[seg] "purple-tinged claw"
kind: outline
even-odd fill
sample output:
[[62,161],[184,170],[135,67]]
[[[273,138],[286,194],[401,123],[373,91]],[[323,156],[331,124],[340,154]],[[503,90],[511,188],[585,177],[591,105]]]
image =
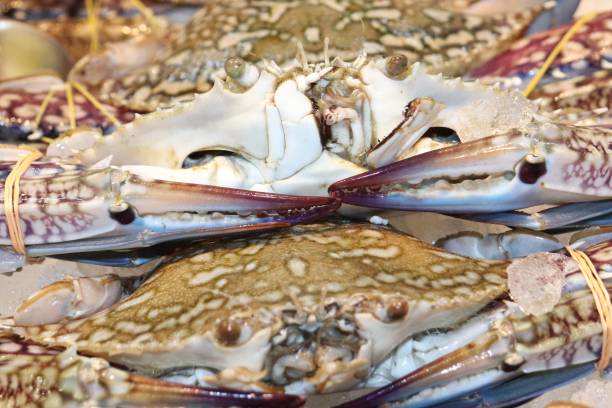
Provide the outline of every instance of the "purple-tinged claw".
[[344,203],[367,207],[400,210],[413,210],[455,213],[484,213],[506,211],[540,205],[600,200],[612,197],[612,185],[607,174],[607,163],[610,152],[607,147],[612,137],[612,133],[604,129],[575,127],[549,124],[541,124],[529,134],[517,131],[495,136],[491,136],[425,153],[355,176],[337,182],[330,187],[329,192]]
[[[172,240],[211,237],[222,237],[230,234],[272,229],[314,220],[330,214],[341,205],[334,197],[296,196],[213,186],[192,181],[181,181],[175,172],[160,168],[144,167],[131,171],[120,168],[102,166],[84,170],[67,166],[45,167],[42,162],[32,169],[42,175],[30,174],[21,180],[20,218],[25,221],[25,241],[31,256],[45,256],[81,252],[92,252],[145,247]],[[10,165],[0,162],[0,173],[8,171]],[[0,244],[10,244],[10,240],[0,238]],[[41,221],[41,207],[45,218]]]

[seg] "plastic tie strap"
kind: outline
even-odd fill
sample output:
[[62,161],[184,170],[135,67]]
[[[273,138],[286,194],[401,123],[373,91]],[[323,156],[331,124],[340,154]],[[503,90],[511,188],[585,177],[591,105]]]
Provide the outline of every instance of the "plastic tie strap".
[[76,113],[72,85],[69,81],[65,85],[65,92],[67,101],[68,113],[68,117],[70,129],[74,130],[76,127]]
[[596,15],[596,13],[591,13],[583,16],[576,20],[553,49],[541,67],[523,92],[523,96],[528,97],[536,87],[542,78],[564,47],[579,29]]
[[598,311],[602,327],[602,349],[600,359],[597,366],[601,373],[609,363],[612,351],[612,305],[609,294],[605,285],[592,262],[584,252],[576,250],[566,245],[566,250],[577,263],[593,295],[596,307]]
[[34,161],[43,156],[40,151],[28,146],[19,146],[20,149],[25,149],[31,152],[17,161],[5,181],[4,188],[4,210],[7,227],[9,235],[12,245],[16,252],[22,255],[26,255],[25,239],[21,225],[19,214],[20,188],[20,180],[22,176],[28,169]]

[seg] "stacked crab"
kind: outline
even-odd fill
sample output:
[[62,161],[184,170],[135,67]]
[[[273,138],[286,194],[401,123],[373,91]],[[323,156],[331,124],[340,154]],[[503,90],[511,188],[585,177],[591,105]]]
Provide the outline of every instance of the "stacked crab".
[[[235,2],[207,1],[183,27],[145,13],[149,27],[124,32],[132,38],[107,44],[80,59],[64,77],[36,75],[0,84],[1,135],[37,145],[45,154],[30,165],[18,182],[17,204],[4,201],[0,223],[0,268],[13,298],[0,300],[0,406],[130,405],[197,406],[301,406],[309,394],[353,390],[357,398],[341,406],[511,406],[591,371],[608,342],[594,298],[576,262],[565,254],[556,232],[579,231],[570,242],[589,257],[605,286],[610,284],[612,267],[612,189],[609,49],[612,45],[612,11],[593,15],[565,46],[529,100],[520,92],[573,23],[516,41],[528,29],[559,19],[567,3],[491,11],[477,1],[249,1]],[[342,218],[381,220],[380,210],[430,212],[517,228],[496,236],[467,233],[445,238],[435,247],[387,227]],[[32,151],[31,145],[0,146],[2,176],[6,180]],[[18,217],[26,252],[19,250],[9,217]],[[115,22],[113,14],[103,14],[99,21]],[[338,404],[350,394],[339,394],[332,404]]]

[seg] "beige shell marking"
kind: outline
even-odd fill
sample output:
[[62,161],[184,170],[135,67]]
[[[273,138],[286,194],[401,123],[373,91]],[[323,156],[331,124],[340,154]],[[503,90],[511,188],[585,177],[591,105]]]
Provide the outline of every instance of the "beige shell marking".
[[[273,239],[258,239],[256,243],[245,240],[234,241],[229,245],[218,245],[161,267],[156,273],[156,278],[147,282],[128,298],[95,318],[81,319],[71,334],[66,326],[54,325],[24,329],[34,341],[50,344],[62,343],[61,338],[74,341],[82,352],[106,356],[126,352],[145,353],[175,347],[194,336],[216,335],[220,323],[225,331],[224,338],[231,343],[236,335],[236,319],[249,327],[249,333],[256,333],[265,327],[276,327],[274,312],[287,307],[317,307],[332,300],[340,304],[360,298],[357,311],[373,313],[373,305],[385,298],[392,299],[389,310],[394,319],[405,315],[408,303],[425,301],[435,309],[469,308],[493,300],[505,291],[505,262],[484,262],[456,256],[450,257],[426,244],[400,233],[371,224],[321,224],[316,226],[298,227],[272,235]],[[372,264],[363,263],[362,259],[372,259]],[[341,253],[352,255],[341,257],[332,256]],[[443,272],[437,267],[444,264]]]
[[209,0],[185,28],[160,44],[156,63],[119,78],[106,81],[101,88],[102,97],[111,100],[114,105],[126,105],[138,110],[153,110],[160,105],[170,105],[185,94],[210,90],[212,73],[223,68],[225,58],[239,56],[255,63],[263,59],[274,60],[281,66],[294,60],[296,53],[296,43],[301,42],[309,62],[322,62],[324,58],[324,39],[329,38],[328,57],[349,60],[358,56],[364,49],[373,56],[400,52],[408,57],[409,63],[421,61],[434,71],[454,75],[459,74],[488,56],[496,54],[510,41],[519,35],[534,16],[536,9],[496,16],[478,17],[451,10],[450,3],[431,0],[410,1],[398,0],[367,2],[353,0],[267,1],[248,0],[239,2]]

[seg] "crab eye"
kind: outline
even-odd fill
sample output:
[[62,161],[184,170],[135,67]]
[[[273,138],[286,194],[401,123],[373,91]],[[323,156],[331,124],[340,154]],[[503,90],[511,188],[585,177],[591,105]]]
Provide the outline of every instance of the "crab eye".
[[402,54],[396,54],[391,56],[386,59],[386,70],[388,75],[393,78],[396,78],[400,76],[406,71],[408,64],[408,60],[406,56]]
[[217,340],[221,343],[225,345],[235,345],[241,337],[241,327],[240,323],[234,320],[226,319],[228,320],[223,320],[217,325],[216,336]]
[[237,79],[241,78],[244,74],[246,66],[246,62],[242,58],[238,57],[231,57],[226,60],[224,66],[225,71],[227,75],[233,79]]
[[405,317],[408,312],[408,305],[406,301],[402,300],[395,300],[387,306],[387,316],[389,320],[399,320]]

